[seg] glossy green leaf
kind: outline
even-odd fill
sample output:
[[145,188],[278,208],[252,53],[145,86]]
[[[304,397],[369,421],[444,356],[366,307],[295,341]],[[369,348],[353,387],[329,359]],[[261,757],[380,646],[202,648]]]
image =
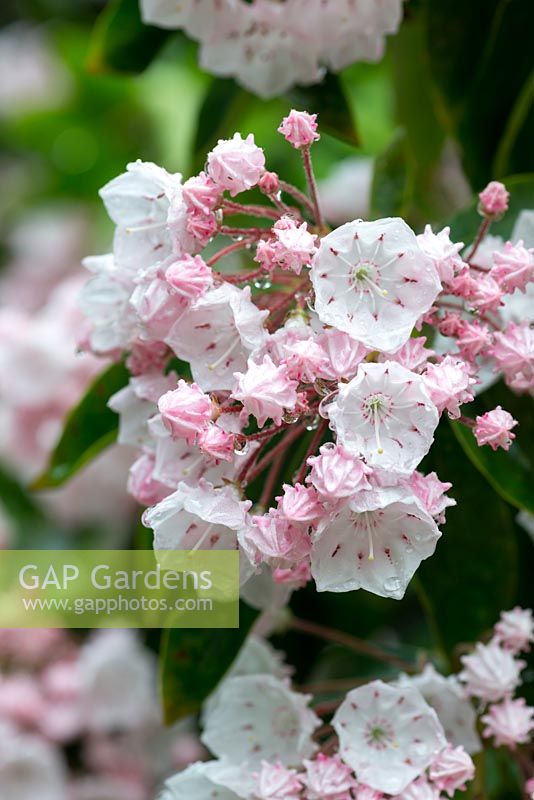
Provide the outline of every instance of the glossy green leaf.
[[239,118],[254,99],[248,92],[243,89],[232,79],[214,78],[209,85],[199,112],[196,132],[193,147],[193,151],[195,159],[195,169],[199,170],[203,168],[207,153],[215,146],[219,138],[229,138],[239,126]]
[[235,629],[170,629],[164,632],[160,655],[160,687],[165,723],[171,724],[183,717],[198,712],[203,702],[216,687],[235,659],[249,632],[257,616],[258,612],[241,602],[240,607],[240,627]]
[[103,450],[115,441],[118,429],[118,415],[107,407],[108,399],[128,383],[129,374],[125,366],[121,363],[111,366],[92,383],[86,394],[68,416],[60,439],[51,455],[49,463],[45,471],[32,485],[32,490],[42,490],[62,485]]
[[142,21],[139,8],[139,0],[112,0],[102,12],[95,25],[90,43],[87,65],[89,71],[96,73],[111,72],[139,73],[145,70],[159,52],[172,33],[172,31],[146,25]]
[[360,140],[353,114],[340,76],[328,73],[321,83],[307,87],[296,87],[286,94],[292,105],[300,109],[319,114],[319,123],[321,131],[325,132],[353,146],[360,146]]
[[433,557],[423,562],[418,572],[418,582],[425,607],[437,639],[448,658],[452,657],[458,644],[477,641],[496,621],[501,610],[509,607],[514,601],[517,582],[518,558],[512,511],[465,456],[447,421],[443,421],[438,429],[435,442],[423,465],[424,473],[435,470],[442,481],[450,480],[454,486],[449,493],[457,502],[457,506],[447,509],[447,522],[442,528],[442,536]]
[[[439,93],[441,114],[451,132],[457,136],[462,147],[464,164],[475,188],[480,188],[495,175],[496,156],[503,138],[509,130],[509,120],[517,113],[518,103],[524,105],[524,91],[532,73],[531,40],[531,24],[532,6],[530,0],[470,0],[450,0],[446,3],[435,0],[426,0],[427,52],[429,67]],[[534,167],[531,144],[533,132],[531,128],[530,136],[522,137],[519,130],[513,131],[514,145],[518,144],[523,148],[520,154],[513,145],[507,155],[507,160],[513,159],[515,169],[531,171]],[[534,121],[527,113],[519,113],[519,123]],[[500,168],[507,172],[510,167],[500,155]]]

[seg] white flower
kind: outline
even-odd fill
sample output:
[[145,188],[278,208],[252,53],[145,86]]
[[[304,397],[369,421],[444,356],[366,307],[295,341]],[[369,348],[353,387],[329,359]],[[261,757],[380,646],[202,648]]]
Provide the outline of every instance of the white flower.
[[461,661],[464,668],[459,675],[460,680],[464,682],[468,694],[490,702],[496,702],[512,694],[520,683],[520,673],[526,664],[523,660],[516,659],[511,652],[502,648],[499,643],[493,640],[488,644],[477,643],[472,654],[462,656]]
[[274,762],[279,761],[285,765],[297,763],[312,755],[316,748],[310,736],[320,723],[319,719],[308,707],[310,696],[293,692],[287,683],[270,675],[251,675],[231,678],[225,681],[217,695],[216,702],[206,716],[202,741],[214,754],[235,764],[246,762],[250,768],[259,767],[263,760]]
[[260,310],[251,302],[249,286],[242,290],[226,283],[208,291],[179,318],[171,330],[166,341],[178,357],[190,362],[194,380],[204,391],[232,389],[235,381],[232,373],[246,370],[248,356],[262,345],[267,336],[262,323],[269,312]]
[[146,511],[143,518],[144,524],[154,530],[154,550],[208,550],[219,549],[233,550],[237,549],[237,530],[244,528],[246,511],[250,508],[250,501],[239,501],[235,491],[228,487],[216,489],[204,480],[197,486],[190,486],[182,482],[174,493]]
[[348,384],[342,384],[336,400],[329,407],[328,413],[338,439],[350,453],[363,456],[369,465],[401,474],[410,474],[429,450],[433,440],[433,434],[439,419],[437,410],[428,395],[423,378],[394,362],[361,364],[354,378]]
[[343,760],[355,770],[358,780],[376,790],[390,794],[399,794],[414,780],[422,774],[447,743],[442,727],[434,710],[430,708],[416,689],[395,687],[379,681],[374,681],[349,693],[335,714],[332,724],[340,739],[340,754]]
[[1,800],[61,800],[66,797],[66,777],[64,767],[56,751],[44,740],[36,736],[25,735],[10,727],[4,722],[0,722],[0,796]]
[[155,374],[130,378],[128,385],[114,394],[108,401],[108,407],[119,415],[119,426],[118,443],[135,447],[141,447],[150,443],[151,435],[148,425],[149,419],[157,413],[157,402],[160,396],[176,386],[177,377],[174,372],[166,376]]
[[417,320],[430,309],[441,288],[436,270],[430,259],[421,251],[414,233],[401,218],[390,218],[371,222],[357,221],[345,224],[322,239],[311,269],[311,277],[315,291],[315,308],[322,322],[344,331],[370,348],[389,351],[394,351],[407,341]]
[[83,689],[83,718],[89,730],[99,733],[110,732],[117,729],[129,730],[157,722],[156,665],[151,653],[142,647],[134,632],[126,630],[110,630],[98,633],[83,646],[80,655],[80,670]]
[[238,800],[238,795],[223,786],[215,780],[213,768],[216,762],[197,762],[187,767],[184,771],[177,774],[166,781],[164,790],[159,799],[161,800]]
[[422,695],[427,702],[437,713],[446,735],[448,741],[455,747],[462,746],[471,756],[481,751],[481,742],[476,730],[476,713],[463,688],[455,675],[444,676],[437,672],[433,665],[427,664],[419,675],[410,676],[402,675],[397,684],[401,686],[414,686]]
[[340,511],[331,518],[323,520],[319,525],[312,551],[312,573],[319,591],[350,591],[362,588],[380,596],[401,599],[414,573],[422,561],[433,554],[440,533],[434,521],[410,492],[403,489],[391,488],[359,493]]

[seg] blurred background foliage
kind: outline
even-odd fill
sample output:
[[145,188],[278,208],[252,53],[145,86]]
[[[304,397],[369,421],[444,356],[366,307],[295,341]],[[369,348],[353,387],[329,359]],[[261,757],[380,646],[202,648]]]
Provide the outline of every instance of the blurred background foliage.
[[[135,158],[154,161],[187,176],[202,167],[207,151],[218,138],[251,131],[266,150],[269,168],[302,186],[299,158],[275,131],[281,118],[293,103],[319,114],[323,136],[314,153],[318,178],[326,178],[339,161],[348,158],[373,159],[374,174],[368,206],[372,217],[401,214],[415,227],[452,221],[454,238],[471,240],[478,224],[473,198],[489,179],[511,179],[512,209],[497,231],[509,236],[521,209],[534,207],[534,88],[531,36],[532,0],[409,0],[400,34],[391,38],[381,64],[357,64],[317,86],[265,103],[228,81],[211,78],[196,66],[196,45],[180,34],[142,26],[136,0],[4,0],[0,9],[0,66],[4,87],[0,92],[1,262],[10,263],[9,230],[29,212],[45,208],[82,209],[90,223],[90,250],[102,253],[109,245],[111,226],[98,199],[97,190]],[[443,668],[457,667],[462,644],[484,636],[501,609],[532,602],[533,547],[527,531],[517,524],[517,515],[532,506],[532,401],[514,398],[499,385],[477,401],[480,407],[501,403],[519,418],[518,442],[508,454],[484,454],[481,462],[469,441],[444,420],[426,467],[453,483],[458,506],[450,510],[435,557],[424,563],[404,602],[396,603],[361,592],[344,595],[318,595],[312,588],[295,595],[293,612],[379,642],[415,665],[424,650],[431,652]],[[362,676],[377,668],[374,662],[301,634],[276,637],[297,667],[298,681]],[[6,468],[0,474],[0,495],[17,528],[21,546],[58,546],[63,540],[36,497],[30,495]],[[184,647],[182,631],[172,632],[163,655],[163,679],[171,695],[169,717],[180,715],[179,699],[187,689],[188,673],[178,674],[173,652]],[[509,764],[490,763],[488,796],[503,800],[519,796]],[[116,536],[112,519],[106,527],[78,529],[77,544],[95,546]],[[34,58],[33,68],[43,79],[43,92],[25,95],[21,62]],[[221,675],[205,674],[199,664],[193,669],[197,701]],[[75,443],[65,457],[72,468],[103,431],[96,431],[89,442]],[[140,536],[133,513],[123,543],[149,540]],[[198,632],[195,648],[220,647],[207,632]],[[91,426],[86,408],[76,424]],[[219,671],[232,660],[233,651],[220,660]],[[240,636],[224,639],[236,651]],[[532,662],[526,688],[533,686]],[[20,48],[13,49],[13,37],[20,37]]]

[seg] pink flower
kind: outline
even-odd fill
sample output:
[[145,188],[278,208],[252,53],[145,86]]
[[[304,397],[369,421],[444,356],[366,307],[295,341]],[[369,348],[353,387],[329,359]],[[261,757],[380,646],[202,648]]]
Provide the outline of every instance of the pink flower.
[[258,776],[258,787],[255,796],[260,800],[299,800],[302,784],[295,770],[286,768],[279,762],[273,764],[263,761],[261,771]]
[[261,238],[257,245],[254,260],[262,266],[267,272],[271,272],[278,266],[277,257],[277,250],[275,241],[271,239],[266,240]]
[[233,397],[243,403],[245,410],[256,418],[261,428],[269,417],[279,426],[285,411],[294,409],[297,402],[297,382],[289,378],[288,368],[284,365],[276,366],[269,355],[265,355],[260,365],[249,358],[247,371],[243,373],[233,373],[238,385],[232,393]]
[[494,334],[494,345],[489,351],[490,355],[495,359],[500,370],[504,373],[506,381],[511,388],[526,391],[532,387],[534,380],[534,331],[527,320],[520,324],[510,323],[505,330]]
[[512,610],[501,613],[499,622],[495,626],[495,640],[505,648],[515,653],[528,650],[530,645],[534,640],[534,621],[531,609],[523,609],[517,607]]
[[459,254],[464,246],[464,242],[456,243],[452,243],[450,239],[450,227],[446,227],[437,234],[434,234],[430,225],[426,225],[424,233],[417,236],[417,240],[422,251],[433,261],[442,282],[448,282],[466,266]]
[[159,502],[171,492],[169,488],[154,478],[155,456],[150,452],[146,452],[139,457],[130,468],[127,487],[128,492],[142,505],[149,506]]
[[410,487],[417,498],[422,502],[423,506],[431,516],[435,518],[439,524],[444,524],[445,520],[445,508],[456,505],[456,501],[445,494],[453,485],[447,482],[441,482],[435,472],[424,475],[416,470],[408,480],[406,485]]
[[534,708],[527,706],[524,698],[513,699],[505,698],[501,703],[490,705],[488,712],[480,719],[486,726],[482,734],[486,737],[494,737],[496,747],[505,746],[515,750],[517,745],[527,743],[530,738],[530,734],[534,729]]
[[444,410],[448,411],[450,417],[457,419],[460,415],[460,405],[472,401],[473,396],[469,389],[475,381],[470,377],[468,363],[447,355],[439,364],[429,364],[423,376],[424,381],[431,398],[441,414]]
[[177,293],[190,300],[193,300],[205,292],[213,283],[213,276],[212,271],[200,256],[185,255],[184,257],[172,263],[166,270],[165,275],[165,279]]
[[303,222],[299,225],[289,217],[285,216],[275,223],[272,230],[277,240],[274,246],[277,262],[282,269],[294,271],[298,276],[303,268],[301,267],[310,265],[313,256],[317,250],[315,244],[317,237],[307,231],[307,223]]
[[531,778],[526,782],[525,787],[525,791],[529,796],[532,800],[534,800],[534,778]]
[[523,242],[519,241],[516,246],[507,241],[503,250],[494,252],[494,266],[491,270],[490,274],[507,293],[512,293],[517,289],[522,292],[526,292],[527,284],[534,279],[534,248],[525,249]]
[[212,418],[213,408],[211,398],[200,389],[196,383],[189,384],[181,378],[178,382],[178,388],[167,392],[158,400],[158,407],[165,425],[175,438],[183,438],[189,443],[193,443],[199,433],[207,427]]
[[169,359],[170,351],[164,342],[137,340],[133,344],[129,355],[126,362],[127,367],[133,376],[139,376],[154,371],[162,371],[166,361]]
[[284,348],[286,355],[284,362],[288,368],[290,377],[296,380],[309,383],[313,383],[318,374],[322,372],[327,363],[327,358],[324,351],[318,342],[313,338],[307,339],[298,339],[292,343],[288,342]]
[[440,791],[445,792],[449,797],[453,797],[457,790],[465,791],[466,783],[474,778],[475,768],[472,759],[461,746],[455,748],[449,746],[439,754],[430,767],[429,772],[430,779]]
[[508,210],[509,193],[503,183],[496,181],[491,181],[482,192],[478,193],[480,202],[479,207],[480,211],[484,216],[495,219],[503,215]]
[[485,351],[491,344],[492,338],[489,330],[487,326],[482,324],[477,320],[470,322],[462,319],[458,321],[456,330],[452,335],[457,336],[457,343],[460,354],[463,358],[469,361],[473,361],[476,357]]
[[186,224],[187,231],[198,243],[199,247],[205,247],[215,235],[218,228],[217,219],[214,213],[210,212],[206,214],[199,212],[188,214]]
[[182,195],[188,211],[207,215],[216,207],[220,200],[220,190],[209,175],[202,171],[198,176],[194,176],[190,178],[184,183]]
[[292,524],[289,520],[271,508],[268,514],[252,517],[252,524],[241,532],[241,543],[252,564],[257,564],[267,561],[271,563],[274,559],[275,567],[280,559],[292,563],[298,563],[308,555],[311,549],[311,541],[309,535],[301,526]]
[[477,643],[472,654],[462,656],[463,671],[458,676],[465,685],[466,690],[469,695],[491,702],[496,702],[510,695],[520,683],[520,673],[526,664],[526,662],[514,658],[513,654],[501,647],[499,643],[493,640],[488,644]]
[[323,514],[323,508],[316,491],[313,487],[306,487],[299,483],[294,485],[283,484],[284,494],[277,498],[279,511],[285,517],[293,522],[308,523],[316,519]]
[[321,497],[327,501],[335,501],[342,498],[350,497],[359,491],[369,489],[370,485],[367,476],[372,474],[372,469],[365,464],[362,459],[352,455],[340,444],[327,443],[320,448],[320,455],[309,458],[307,463],[313,468],[307,479],[315,488]]
[[232,196],[249,189],[256,185],[264,171],[265,165],[265,157],[262,149],[256,146],[253,134],[249,134],[244,140],[240,133],[236,133],[232,139],[220,140],[217,145],[208,155],[208,172],[210,176],[220,190],[228,190]]
[[400,794],[395,796],[394,800],[440,800],[441,796],[437,788],[430,783],[425,777],[420,777],[407,786]]
[[306,585],[311,580],[311,574],[310,565],[308,560],[304,560],[299,563],[290,567],[275,567],[272,573],[273,581],[278,584],[283,584],[288,585],[293,589],[299,589]]
[[198,445],[200,449],[205,455],[209,456],[217,461],[223,460],[228,461],[232,461],[234,453],[234,449],[235,437],[233,433],[229,433],[225,431],[219,426],[215,424],[210,424],[198,434]]
[[307,760],[303,761],[306,771],[306,775],[303,779],[307,789],[306,797],[310,800],[349,800],[352,796],[350,792],[357,784],[350,767],[343,763],[338,756],[330,757],[320,752],[314,760]]
[[274,172],[265,171],[259,181],[258,186],[261,191],[268,196],[274,195],[278,193],[280,184],[279,180],[279,176]]
[[404,367],[409,370],[415,371],[422,367],[428,359],[436,353],[430,349],[425,347],[426,341],[426,337],[422,336],[418,336],[409,339],[401,348],[392,353],[382,353],[379,357],[378,361],[394,361],[400,364]]
[[288,116],[284,118],[278,130],[292,146],[298,149],[308,147],[314,142],[320,139],[320,135],[317,132],[317,115],[293,109]]
[[369,351],[364,345],[354,339],[346,333],[333,328],[325,331],[317,340],[327,357],[327,363],[322,366],[320,370],[321,377],[332,380],[347,379],[352,378],[355,374],[359,365]]
[[384,795],[380,792],[379,792],[364,784],[359,784],[353,792],[355,800],[383,800]]
[[503,304],[502,296],[504,292],[499,284],[490,273],[477,279],[473,294],[471,295],[470,302],[473,307],[480,312],[496,312]]
[[509,449],[515,436],[511,431],[518,423],[509,412],[503,410],[501,406],[497,407],[481,416],[476,416],[476,425],[474,432],[479,446],[488,445],[494,450],[500,447],[506,450]]
[[28,675],[21,673],[3,677],[0,683],[0,715],[23,727],[27,726],[36,727],[44,716],[46,708],[45,701],[37,681]]

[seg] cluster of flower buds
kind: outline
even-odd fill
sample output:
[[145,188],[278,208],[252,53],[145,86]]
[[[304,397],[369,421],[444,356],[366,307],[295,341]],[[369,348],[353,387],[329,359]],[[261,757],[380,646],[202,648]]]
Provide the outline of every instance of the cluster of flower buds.
[[234,77],[246,88],[263,97],[279,96],[295,84],[306,85],[320,82],[328,69],[336,72],[356,61],[378,61],[383,54],[385,36],[398,30],[402,16],[402,0],[252,0],[188,0],[178,3],[174,0],[140,0],[142,14],[145,23],[171,29],[182,29],[200,43],[200,64],[206,70],[217,75]]
[[[155,549],[239,549],[242,555],[243,594],[251,604],[285,602],[290,592],[313,577],[319,590],[344,591],[360,588],[399,600],[420,563],[434,553],[447,507],[455,504],[445,493],[452,485],[417,469],[430,447],[442,413],[474,428],[479,445],[509,449],[516,421],[500,407],[472,420],[462,415],[460,406],[471,401],[483,368],[492,363],[515,391],[531,390],[534,379],[532,333],[527,324],[505,324],[498,311],[505,293],[524,289],[533,276],[534,253],[520,245],[506,245],[489,271],[474,265],[479,239],[462,258],[463,244],[451,242],[448,229],[416,235],[402,219],[356,220],[330,231],[321,213],[310,153],[318,136],[315,116],[292,110],[279,130],[301,154],[309,188],[308,195],[266,170],[264,153],[251,136],[221,140],[207,157],[206,171],[185,181],[155,165],[137,162],[100,192],[116,228],[113,254],[86,260],[94,275],[83,291],[82,304],[88,319],[87,344],[94,352],[117,358],[126,353],[132,379],[109,403],[120,415],[120,442],[139,448],[140,454],[130,473],[129,490],[147,509],[144,522],[155,531]],[[421,332],[423,324],[441,334],[439,352],[430,348]],[[505,189],[491,188],[491,214],[505,206]],[[300,456],[294,475],[283,474],[284,463],[292,449]],[[487,189],[480,203],[490,213]],[[254,188],[257,196],[234,199]],[[254,509],[247,493],[260,500]]]
[[[534,710],[526,707],[523,701],[510,699],[511,693],[518,685],[523,662],[515,661],[515,670],[503,662],[506,655],[514,663],[514,655],[534,641],[533,613],[518,608],[502,614],[490,645],[477,644],[473,655],[464,656],[464,672],[444,677],[429,663],[420,674],[403,675],[391,684],[377,679],[355,688],[337,702],[325,703],[292,690],[286,665],[266,643],[250,637],[233,667],[204,707],[202,741],[217,759],[193,764],[168,780],[160,800],[199,800],[206,797],[219,797],[225,800],[401,800],[444,800],[464,791],[476,774],[472,757],[482,750],[477,717],[487,726],[482,735],[493,738],[494,746],[506,745],[530,764],[527,752],[516,749],[529,742]],[[498,701],[485,716],[479,699]],[[482,656],[483,647],[500,649],[501,656]]]

